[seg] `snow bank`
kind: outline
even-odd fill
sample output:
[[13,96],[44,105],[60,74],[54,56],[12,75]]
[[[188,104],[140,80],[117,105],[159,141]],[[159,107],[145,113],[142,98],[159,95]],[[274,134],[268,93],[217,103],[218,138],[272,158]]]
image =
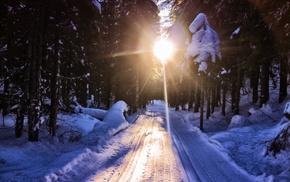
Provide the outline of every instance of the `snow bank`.
[[253,124],[265,124],[266,122],[273,123],[273,121],[277,121],[276,118],[278,117],[273,117],[273,110],[269,104],[263,104],[262,108],[258,108],[256,109],[254,108],[250,108],[248,112],[250,114],[249,119]]
[[272,109],[269,104],[263,104],[262,108],[260,110],[265,114],[270,115],[272,113]]
[[106,110],[98,109],[90,108],[86,108],[79,105],[77,106],[76,106],[74,111],[76,112],[74,113],[83,113],[89,115],[98,119],[103,120],[107,112]]
[[108,111],[106,115],[105,114],[104,122],[115,122],[119,123],[123,122],[127,122],[125,118],[125,112],[129,111],[128,110],[128,108],[127,104],[123,101],[119,101],[113,105]]
[[[84,136],[92,132],[94,132],[105,135],[107,134],[112,135],[129,126],[129,124],[126,119],[124,113],[128,111],[128,105],[123,101],[119,101],[115,104],[107,111],[99,109],[86,108],[79,106],[76,107],[75,110],[78,114],[66,115],[59,115],[58,118],[60,118],[58,125],[59,126],[58,131],[59,135],[69,131],[76,131],[80,132]],[[98,119],[96,118],[103,118],[103,123]]]
[[0,117],[1,115],[0,122],[0,129],[3,128],[5,128],[14,127],[15,123],[16,117],[15,115],[9,114],[5,116],[4,115],[4,119],[2,116],[2,112],[0,112]]
[[60,114],[58,116],[60,119],[57,124],[58,124],[58,128],[59,127],[57,131],[60,135],[68,131],[77,131],[83,134],[82,135],[82,136],[86,135],[91,132],[93,131],[95,124],[101,122],[101,121],[88,115],[79,113],[81,114],[64,115]]
[[[76,180],[72,178],[68,175],[70,174],[74,174],[79,176],[83,174],[76,174],[76,171],[80,171],[84,170],[79,168],[84,168],[88,167],[88,161],[93,162],[91,163],[96,163],[98,162],[98,158],[97,153],[88,148],[86,148],[82,150],[79,150],[67,153],[62,156],[62,158],[58,158],[58,159],[52,162],[56,164],[56,166],[60,165],[58,163],[62,164],[65,163],[63,167],[62,168],[50,173],[45,176],[44,177],[44,178],[46,182],[65,181],[73,181]],[[67,163],[64,162],[67,161]]]
[[103,121],[106,125],[110,126],[110,132],[109,130],[110,135],[113,135],[119,131],[129,126],[129,124],[126,119],[125,117],[125,113],[128,111],[128,107],[126,103],[123,101],[119,101],[113,105],[108,111]]
[[232,117],[231,122],[228,128],[231,129],[229,128],[240,127],[247,126],[252,124],[248,119],[243,116],[239,115],[236,115]]

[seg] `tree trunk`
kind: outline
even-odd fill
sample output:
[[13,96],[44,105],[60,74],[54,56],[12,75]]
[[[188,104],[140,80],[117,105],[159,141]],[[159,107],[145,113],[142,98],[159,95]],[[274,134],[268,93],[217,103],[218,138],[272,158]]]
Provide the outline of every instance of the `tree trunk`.
[[287,70],[288,72],[287,57],[283,55],[280,58],[280,81],[279,98],[279,103],[282,103],[285,99],[287,95]]
[[[28,119],[29,125],[29,141],[38,141],[39,130],[41,113],[41,69],[43,54],[43,37],[44,23],[45,9],[45,5],[40,4],[36,4],[37,15],[39,15],[39,19],[37,19],[33,28],[31,46],[32,44],[32,62],[30,70],[29,97],[29,115]],[[21,116],[19,116],[19,121],[21,118]]]
[[232,112],[235,112],[236,108],[236,104],[235,99],[236,95],[237,85],[238,70],[237,68],[233,68],[232,71],[231,78],[232,76],[231,81],[231,108]]
[[215,88],[212,89],[211,94],[211,102],[212,100],[211,105],[211,113],[215,112],[214,111],[215,106],[219,105],[216,103],[218,103],[217,98],[217,86],[216,84]]
[[4,91],[2,103],[1,102],[2,106],[1,105],[2,109],[2,113],[3,121],[3,126],[5,125],[4,122],[5,119],[4,119],[7,114],[9,113],[10,103],[10,96],[11,94],[9,90],[9,84],[10,84],[8,79],[5,79],[4,82]]
[[188,97],[188,111],[190,111],[192,109],[193,105],[193,96],[194,94],[192,81],[193,80],[189,79],[189,83],[187,84],[189,84]]
[[242,85],[243,74],[243,70],[242,69],[238,69],[238,75],[236,84],[236,88],[234,102],[235,107],[234,112],[235,115],[239,114],[239,110],[240,94],[240,89]]
[[209,119],[210,114],[211,112],[210,113],[211,107],[211,90],[209,87],[206,92],[207,102],[207,106],[206,119]]
[[37,141],[38,139],[38,133],[37,120],[35,107],[36,99],[37,81],[38,78],[37,77],[38,75],[36,73],[37,67],[36,69],[37,64],[36,47],[38,46],[37,43],[36,30],[36,26],[31,36],[33,37],[30,43],[32,47],[31,48],[32,58],[30,63],[30,67],[29,92],[29,108],[28,117],[29,131],[29,135],[28,137],[29,141]]
[[222,83],[222,88],[223,86],[222,93],[222,113],[225,117],[226,113],[225,111],[226,105],[226,91],[227,93],[226,84],[224,83]]
[[221,85],[221,81],[219,80],[216,88],[215,95],[215,107],[218,107],[220,105],[221,101],[221,88],[222,90]]
[[262,62],[262,66],[261,79],[261,89],[260,102],[260,106],[261,108],[263,104],[267,103],[267,102],[269,98],[269,72],[270,62],[269,58],[265,58]]
[[195,97],[194,101],[195,105],[194,103],[194,112],[198,112],[199,110],[200,105],[201,101],[201,90],[200,88],[201,84],[198,80],[197,78],[195,81],[195,89],[194,87],[195,92],[194,99]]
[[59,89],[58,86],[59,85],[58,80],[59,71],[60,53],[60,41],[61,23],[60,25],[61,19],[61,0],[58,0],[57,13],[56,19],[56,23],[55,40],[54,39],[55,45],[54,55],[53,68],[51,78],[51,102],[50,121],[49,123],[50,133],[53,136],[57,135],[56,134],[56,126],[58,110]]
[[36,71],[35,69],[36,74],[35,87],[36,85],[35,92],[35,102],[34,104],[35,116],[34,133],[35,131],[34,137],[34,141],[38,141],[38,135],[40,123],[41,111],[42,107],[41,100],[42,96],[41,95],[41,87],[42,89],[41,80],[42,77],[41,74],[42,61],[43,55],[43,50],[42,52],[43,46],[43,35],[44,23],[45,9],[45,5],[39,5],[41,6],[39,11],[40,16],[39,23],[39,30],[37,39],[38,41],[38,47],[34,48],[37,50],[36,65]]
[[19,101],[19,107],[17,111],[17,116],[15,126],[15,136],[18,137],[16,138],[21,137],[23,128],[24,118],[24,100],[22,96],[20,96]]
[[109,109],[111,105],[111,100],[112,84],[112,77],[111,79],[112,75],[110,71],[107,76],[106,81],[107,86],[106,89],[106,93],[105,93],[106,95],[105,100],[106,108]]
[[255,103],[258,101],[258,93],[259,79],[260,67],[258,63],[254,63],[252,72],[251,73],[251,87],[253,91],[253,93],[252,102]]
[[200,130],[203,130],[203,117],[204,113],[203,115],[204,109],[204,86],[203,79],[201,76],[200,81]]
[[[15,136],[17,137],[21,137],[23,128],[24,120],[24,116],[27,110],[26,110],[28,107],[27,102],[28,102],[27,100],[29,92],[29,74],[30,68],[29,70],[29,65],[28,63],[25,68],[24,73],[23,80],[19,80],[19,85],[21,85],[22,93],[23,94],[19,96],[19,107],[17,113],[17,117],[15,127]],[[26,62],[29,63],[30,59],[29,51],[29,45],[28,47],[26,59]]]

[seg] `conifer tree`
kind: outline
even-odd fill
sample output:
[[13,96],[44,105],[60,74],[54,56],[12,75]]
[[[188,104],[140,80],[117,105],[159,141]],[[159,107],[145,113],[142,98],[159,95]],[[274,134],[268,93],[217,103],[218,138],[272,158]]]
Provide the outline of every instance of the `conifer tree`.
[[[190,32],[193,34],[189,44],[187,48],[187,53],[186,51],[185,56],[189,61],[193,61],[197,66],[196,75],[199,80],[198,82],[201,89],[200,122],[200,129],[203,129],[203,112],[204,98],[204,94],[208,94],[207,98],[209,101],[212,88],[210,86],[216,83],[209,81],[214,79],[218,74],[218,70],[219,70],[217,65],[220,59],[221,59],[221,55],[219,47],[219,39],[217,34],[210,26],[208,21],[206,17],[202,12],[192,22],[189,27]],[[208,106],[210,105],[208,102]]]

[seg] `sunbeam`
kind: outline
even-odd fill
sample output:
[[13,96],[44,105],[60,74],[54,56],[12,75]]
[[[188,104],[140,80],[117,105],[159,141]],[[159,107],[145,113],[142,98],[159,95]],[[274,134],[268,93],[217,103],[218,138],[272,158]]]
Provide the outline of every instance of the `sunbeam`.
[[163,64],[163,73],[164,89],[164,97],[166,105],[165,106],[166,118],[166,122],[167,130],[170,138],[171,136],[170,124],[169,111],[168,100],[167,89],[166,74],[165,64]]

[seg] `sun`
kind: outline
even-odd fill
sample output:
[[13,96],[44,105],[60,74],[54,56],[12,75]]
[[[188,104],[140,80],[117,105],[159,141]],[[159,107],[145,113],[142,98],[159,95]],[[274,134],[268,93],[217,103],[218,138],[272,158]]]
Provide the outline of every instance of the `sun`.
[[173,45],[170,41],[163,39],[161,39],[157,41],[156,42],[154,46],[153,52],[156,57],[164,64],[171,58],[173,51]]

